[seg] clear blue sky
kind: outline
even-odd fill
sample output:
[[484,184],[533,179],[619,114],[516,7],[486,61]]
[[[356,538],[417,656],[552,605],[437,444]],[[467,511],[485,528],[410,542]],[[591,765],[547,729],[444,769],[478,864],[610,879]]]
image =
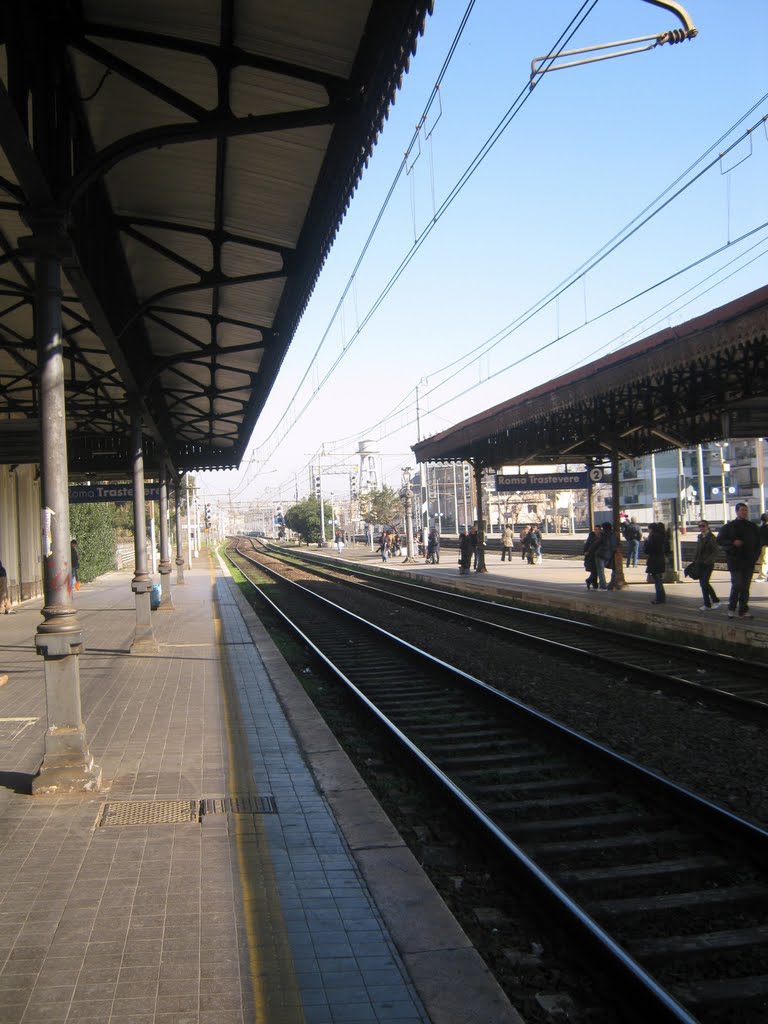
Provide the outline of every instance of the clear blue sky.
[[[530,95],[526,90],[532,58],[547,53],[583,5],[574,0],[516,3],[505,0],[477,0],[441,83],[441,117],[433,102],[419,156],[397,185],[352,286],[349,279],[400,167],[468,6],[463,2],[436,0],[434,12],[284,363],[240,471],[201,475],[202,490],[215,501],[304,497],[314,454],[325,444],[327,488],[345,494],[345,471],[363,437],[378,442],[386,484],[400,487],[400,466],[414,463],[410,447],[417,439],[416,386],[422,438],[668,325],[681,322],[767,283],[768,227],[607,316],[600,314],[768,221],[768,150],[765,43],[768,33],[768,4],[763,0],[689,0],[684,4],[700,34],[692,41],[545,75]],[[679,28],[675,16],[642,0],[599,0],[569,45],[576,48]],[[679,190],[715,159],[716,164],[601,263],[510,333],[506,332],[673,185]],[[510,110],[518,111],[451,204],[445,201]],[[403,260],[409,262],[371,317],[371,311]],[[757,129],[721,160],[716,158],[754,125]],[[333,314],[348,287],[340,314]]]

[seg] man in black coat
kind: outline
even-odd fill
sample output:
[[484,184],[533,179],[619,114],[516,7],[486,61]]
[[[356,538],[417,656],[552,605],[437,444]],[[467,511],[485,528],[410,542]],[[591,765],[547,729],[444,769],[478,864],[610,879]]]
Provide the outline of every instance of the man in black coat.
[[749,595],[754,567],[761,550],[761,541],[758,526],[749,520],[749,510],[746,503],[741,502],[736,505],[736,518],[723,526],[717,537],[717,542],[724,551],[731,578],[731,589],[728,607],[728,617],[733,618],[738,613],[739,618],[750,619],[755,618],[749,611]]

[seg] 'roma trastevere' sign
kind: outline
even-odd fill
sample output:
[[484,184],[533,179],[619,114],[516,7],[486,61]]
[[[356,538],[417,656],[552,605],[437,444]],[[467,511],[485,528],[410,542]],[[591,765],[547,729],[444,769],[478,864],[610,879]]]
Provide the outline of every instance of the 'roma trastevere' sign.
[[[69,504],[105,502],[122,502],[133,501],[134,491],[133,485],[127,484],[117,484],[113,485],[78,485],[69,487]],[[145,501],[160,501],[160,484],[144,484],[144,491]]]
[[512,474],[496,474],[496,492],[537,491],[563,491],[588,488],[594,484],[602,482],[603,478],[603,470],[596,467],[589,471],[570,473]]

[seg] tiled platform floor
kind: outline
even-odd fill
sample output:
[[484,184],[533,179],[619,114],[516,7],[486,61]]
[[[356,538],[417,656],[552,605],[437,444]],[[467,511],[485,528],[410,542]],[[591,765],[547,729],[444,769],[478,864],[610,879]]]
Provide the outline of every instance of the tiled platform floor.
[[[517,1016],[320,720],[247,605],[218,564],[205,552],[173,593],[175,609],[152,614],[158,654],[130,655],[135,613],[129,573],[113,573],[83,587],[75,599],[87,646],[80,660],[83,711],[91,752],[103,771],[103,792],[79,797],[31,797],[28,782],[41,761],[46,720],[42,661],[33,650],[41,602],[30,602],[15,615],[0,618],[1,672],[9,674],[0,701],[0,1024],[89,1021],[105,1024],[324,1024],[517,1022]],[[173,823],[162,801],[187,802],[240,795],[255,797],[255,813],[234,813],[223,804],[192,820]],[[103,824],[105,802],[121,813],[129,803],[140,823]],[[163,811],[155,824],[142,816]]]

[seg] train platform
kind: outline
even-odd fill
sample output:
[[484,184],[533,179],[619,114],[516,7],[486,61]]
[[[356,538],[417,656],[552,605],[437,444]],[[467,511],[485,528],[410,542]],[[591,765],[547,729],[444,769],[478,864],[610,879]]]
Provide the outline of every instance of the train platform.
[[99,793],[59,797],[30,795],[30,781],[41,760],[46,717],[42,662],[33,647],[42,601],[27,601],[14,616],[0,616],[0,1024],[97,1021],[101,1024],[387,1024],[521,1024],[518,1016],[329,731],[223,566],[206,550],[172,593],[174,609],[152,612],[157,653],[130,654],[136,619],[129,572],[113,572],[83,586],[75,597],[86,646],[79,660],[83,713],[90,751],[104,774]]
[[486,552],[486,572],[460,575],[456,548],[442,547],[439,565],[427,564],[422,556],[408,563],[404,555],[392,556],[384,564],[379,553],[360,543],[347,545],[340,557],[334,546],[313,550],[327,558],[356,562],[374,569],[408,574],[414,578],[439,581],[440,585],[507,598],[526,608],[569,614],[581,620],[601,623],[651,636],[673,637],[690,644],[768,660],[768,582],[754,580],[751,589],[750,611],[754,619],[728,618],[729,574],[723,569],[715,569],[711,582],[721,602],[719,609],[702,610],[703,599],[698,582],[684,578],[680,582],[665,582],[666,603],[657,607],[651,603],[655,595],[653,584],[647,581],[644,562],[624,570],[626,585],[617,590],[598,591],[586,589],[586,574],[581,557],[546,556],[546,536],[542,563],[530,565],[521,558],[519,547],[513,551],[511,561],[502,562],[498,549]]

